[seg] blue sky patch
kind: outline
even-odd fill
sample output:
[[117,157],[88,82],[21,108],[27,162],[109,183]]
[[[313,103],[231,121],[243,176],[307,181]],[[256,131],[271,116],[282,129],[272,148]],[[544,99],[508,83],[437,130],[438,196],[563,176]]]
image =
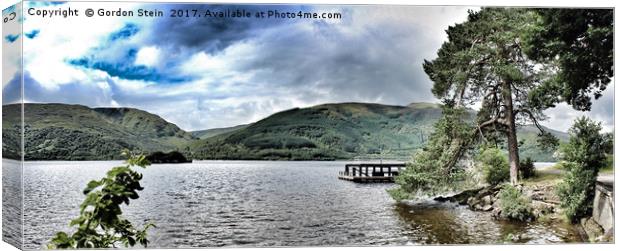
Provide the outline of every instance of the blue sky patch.
[[19,37],[19,35],[17,34],[10,34],[6,36],[5,35],[5,39],[10,43],[12,43],[16,41]]
[[113,63],[101,61],[94,61],[86,58],[74,59],[68,61],[69,64],[76,66],[93,69],[104,71],[108,73],[111,76],[129,80],[138,80],[151,82],[155,82],[160,84],[171,83],[182,83],[193,79],[189,77],[178,77],[170,76],[167,74],[162,74],[155,69],[140,65],[133,65],[132,63],[136,53],[136,49],[130,49],[127,54],[126,58],[116,63]]
[[140,31],[140,28],[136,25],[132,23],[127,23],[124,27],[119,30],[115,32],[111,33],[109,37],[110,41],[115,41],[121,39],[125,39],[130,37],[134,35]]
[[24,34],[25,36],[31,39],[35,38],[40,32],[39,30],[34,30],[30,32]]

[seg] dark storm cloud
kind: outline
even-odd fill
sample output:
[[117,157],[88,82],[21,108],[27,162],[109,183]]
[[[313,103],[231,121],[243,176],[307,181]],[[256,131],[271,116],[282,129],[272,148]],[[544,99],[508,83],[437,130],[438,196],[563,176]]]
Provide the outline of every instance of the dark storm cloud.
[[[220,5],[198,4],[183,4],[181,5],[171,5],[149,6],[157,9],[174,10],[198,10],[201,17],[182,18],[167,18],[159,20],[153,25],[149,39],[145,42],[171,48],[175,50],[187,50],[194,51],[198,50],[207,51],[212,53],[223,49],[232,44],[254,36],[266,28],[294,22],[290,20],[264,19],[256,19],[253,15],[258,12],[266,12],[270,10],[277,10],[282,12],[293,11],[302,11],[309,10],[311,7],[296,5]],[[207,10],[214,14],[219,12],[236,11],[245,11],[252,14],[252,18],[210,17],[206,17],[205,14]],[[189,15],[195,15],[191,11]]]
[[[129,106],[155,113],[187,130],[229,126],[253,122],[285,109],[337,102],[375,102],[388,104],[405,105],[411,102],[436,101],[430,92],[431,83],[422,69],[423,59],[432,59],[444,36],[442,30],[453,20],[458,20],[467,14],[464,8],[452,8],[454,15],[443,14],[437,8],[357,6],[300,6],[268,5],[252,6],[182,5],[178,6],[145,4],[145,7],[163,10],[171,9],[232,10],[241,9],[255,13],[259,11],[278,10],[282,12],[293,11],[340,12],[344,18],[337,20],[296,19],[276,19],[266,20],[230,18],[164,18],[145,21],[127,20],[114,26],[116,30],[102,36],[100,43],[82,55],[62,61],[71,69],[75,69],[88,74],[78,83],[54,83],[45,87],[29,77],[27,98],[36,102],[53,102],[76,103],[92,106]],[[140,64],[137,56],[140,51],[151,51],[155,64]]]
[[[424,58],[433,57],[433,50],[428,49],[436,46],[422,36],[423,32],[419,27],[410,24],[402,25],[378,21],[373,24],[356,27],[354,32],[350,32],[350,23],[329,23],[322,21],[314,21],[309,29],[295,25],[282,26],[278,29],[273,29],[255,38],[253,43],[258,45],[253,54],[237,63],[237,72],[257,71],[254,81],[259,81],[271,87],[285,87],[297,92],[306,91],[308,102],[317,101],[339,102],[346,101],[379,102],[404,105],[416,101],[435,101],[429,91],[431,84],[420,66]],[[315,93],[311,90],[322,90]]]

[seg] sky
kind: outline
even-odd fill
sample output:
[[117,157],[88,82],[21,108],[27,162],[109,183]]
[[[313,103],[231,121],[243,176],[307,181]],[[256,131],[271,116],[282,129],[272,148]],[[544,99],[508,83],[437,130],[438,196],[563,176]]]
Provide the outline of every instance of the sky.
[[[92,107],[133,107],[154,113],[188,131],[232,126],[254,122],[276,112],[296,107],[305,107],[326,103],[349,102],[369,102],[396,105],[406,105],[412,102],[439,102],[430,92],[432,83],[422,69],[422,60],[435,58],[437,50],[447,38],[444,30],[450,25],[465,21],[468,7],[301,5],[245,5],[241,6],[136,4],[132,3],[73,3],[58,5],[36,5],[37,9],[73,8],[82,10],[86,8],[116,10],[120,7],[126,10],[153,9],[165,11],[166,17],[155,18],[133,17],[86,17],[54,18],[26,15],[23,36],[11,37],[3,34],[3,44],[23,40],[25,102],[54,102],[86,105]],[[167,18],[169,9],[230,10],[242,9],[253,13],[266,10],[342,13],[342,19],[293,19]],[[602,122],[607,132],[613,128],[613,84],[594,105],[588,115]],[[550,119],[542,124],[565,132],[575,118],[581,114],[563,104],[546,112]],[[7,102],[18,78],[3,77],[3,97]]]

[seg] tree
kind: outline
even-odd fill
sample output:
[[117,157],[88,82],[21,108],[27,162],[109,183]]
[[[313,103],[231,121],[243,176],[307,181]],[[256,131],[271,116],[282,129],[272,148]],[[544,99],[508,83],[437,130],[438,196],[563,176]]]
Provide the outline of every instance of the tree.
[[532,99],[538,107],[544,108],[553,107],[556,102],[567,102],[575,109],[583,111],[589,111],[592,103],[591,97],[598,99],[609,84],[613,75],[613,9],[566,9],[538,9],[534,11],[538,14],[537,21],[526,38],[527,45],[524,50],[528,56],[556,73],[554,77],[548,79],[530,93]]
[[443,117],[435,124],[435,128],[424,148],[413,156],[412,161],[407,164],[407,168],[395,178],[395,182],[400,186],[388,191],[395,200],[401,200],[410,199],[412,195],[422,193],[429,195],[433,195],[458,189],[467,186],[467,174],[465,171],[464,163],[459,163],[459,159],[467,153],[470,138],[473,139],[472,134],[471,115],[467,110],[460,108],[455,108],[453,103],[447,100],[443,106]]
[[425,60],[423,66],[425,71],[434,83],[432,91],[437,98],[448,100],[455,103],[457,107],[467,107],[480,103],[475,126],[476,136],[485,141],[500,135],[506,139],[510,169],[510,181],[514,184],[518,182],[519,159],[517,134],[516,130],[518,125],[532,123],[538,127],[541,136],[551,137],[537,121],[545,119],[541,107],[531,105],[527,92],[534,88],[545,75],[535,67],[536,62],[531,61],[524,53],[524,36],[529,32],[537,17],[536,13],[523,9],[501,8],[485,8],[477,12],[470,11],[466,22],[449,27],[447,31],[448,39],[439,49],[437,58],[431,61]]
[[116,247],[117,243],[132,248],[137,242],[147,248],[147,231],[154,224],[148,224],[141,229],[135,228],[130,221],[122,218],[121,203],[128,205],[130,200],[139,198],[137,191],[143,190],[139,182],[143,175],[130,168],[136,166],[144,168],[150,164],[143,155],[133,155],[127,149],[122,154],[128,157],[127,165],[115,167],[108,171],[106,176],[100,180],[91,180],[83,191],[86,197],[80,207],[80,216],[70,221],[70,226],[77,226],[77,231],[70,235],[64,232],[58,232],[47,246],[51,249],[107,248]]
[[595,184],[598,173],[605,163],[605,154],[606,140],[604,136],[600,133],[601,129],[600,123],[595,122],[585,117],[581,117],[575,121],[574,125],[569,129],[570,138],[568,143],[562,146],[561,150],[565,167],[568,171],[558,189],[558,194],[561,200],[561,204],[567,217],[573,222],[584,216],[590,215],[592,208],[595,190]]

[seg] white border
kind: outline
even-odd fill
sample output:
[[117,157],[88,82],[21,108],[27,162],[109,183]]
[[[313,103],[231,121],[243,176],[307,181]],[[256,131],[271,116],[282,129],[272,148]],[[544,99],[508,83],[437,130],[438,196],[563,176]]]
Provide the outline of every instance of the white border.
[[[617,7],[617,1],[609,0],[589,0],[585,1],[569,0],[472,0],[463,1],[453,0],[417,0],[413,1],[399,0],[385,0],[381,1],[361,0],[337,0],[333,1],[325,0],[219,0],[212,1],[195,0],[151,0],[142,2],[206,2],[229,3],[286,3],[299,4],[303,3],[314,4],[383,4],[406,5],[450,5],[473,6],[520,6],[527,7],[531,6],[552,7]],[[267,251],[276,250],[280,251],[285,250],[341,250],[345,251],[370,250],[405,250],[410,251],[413,249],[445,251],[445,250],[474,251],[497,251],[498,249],[510,251],[535,250],[545,250],[552,251],[556,250],[569,251],[595,250],[599,251],[610,250],[617,250],[619,244],[554,244],[552,245],[454,245],[430,246],[384,247],[315,247],[293,248],[244,248],[239,250],[254,250]],[[20,1],[17,0],[2,0],[0,3],[0,8],[4,9]],[[154,249],[163,251],[184,250],[227,250],[230,248],[216,248],[212,249]],[[4,242],[0,242],[0,250],[19,250],[14,247]],[[615,54],[614,68],[617,68],[618,51],[616,49]],[[618,30],[616,25],[614,40],[618,42]],[[614,125],[618,125],[620,118],[614,115]],[[620,157],[620,148],[616,147],[614,155]],[[618,110],[619,104],[614,101],[614,111]],[[620,88],[615,88],[615,98],[620,92]],[[84,2],[98,2],[94,0],[81,0]],[[118,2],[134,2],[127,0],[118,0]],[[618,140],[616,136],[615,145],[618,146]],[[619,188],[615,187],[615,193],[617,194]],[[615,226],[617,226],[618,220],[616,219]],[[2,68],[1,61],[0,68]]]

